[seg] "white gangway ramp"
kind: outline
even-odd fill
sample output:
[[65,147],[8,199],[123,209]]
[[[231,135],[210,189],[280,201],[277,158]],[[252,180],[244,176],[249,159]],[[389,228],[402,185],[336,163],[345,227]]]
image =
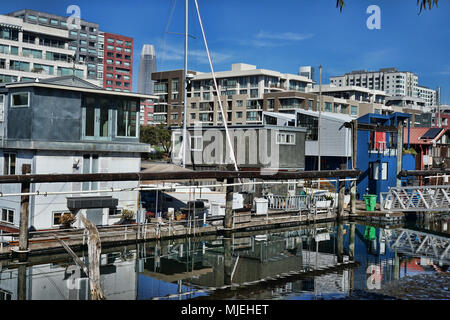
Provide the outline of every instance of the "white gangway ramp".
[[390,188],[389,192],[384,192],[380,193],[380,207],[382,211],[393,212],[422,212],[439,211],[450,212],[450,185],[440,185],[436,186],[419,186],[397,187]]
[[433,259],[441,263],[448,264],[450,263],[450,238],[444,236],[436,235],[414,230],[406,229],[397,229],[393,230],[384,230],[388,245],[391,250],[395,250],[400,253],[406,254],[414,257],[427,258]]

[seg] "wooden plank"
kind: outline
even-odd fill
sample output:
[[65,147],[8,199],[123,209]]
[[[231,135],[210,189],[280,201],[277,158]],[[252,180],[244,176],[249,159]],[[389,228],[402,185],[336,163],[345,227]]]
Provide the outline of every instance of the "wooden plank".
[[56,235],[55,234],[55,239],[62,245],[73,259],[77,265],[81,267],[83,270],[85,274],[89,276],[89,271],[85,264],[84,263],[73,251],[63,240]]
[[267,180],[307,179],[312,178],[354,178],[359,176],[363,173],[359,169],[349,170],[332,170],[310,171],[286,171],[274,170],[271,173],[269,168],[262,172],[259,169],[254,171],[193,171],[181,172],[177,171],[171,172],[147,172],[125,173],[104,173],[82,174],[38,174],[16,175],[0,175],[0,184],[21,183],[27,182],[32,183],[80,182],[95,181],[144,181],[167,180],[187,180],[210,179],[257,178]]

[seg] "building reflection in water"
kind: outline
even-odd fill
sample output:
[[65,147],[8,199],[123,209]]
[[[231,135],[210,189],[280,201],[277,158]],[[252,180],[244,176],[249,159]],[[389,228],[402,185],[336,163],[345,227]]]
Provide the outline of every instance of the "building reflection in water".
[[[280,230],[237,233],[228,238],[212,236],[204,238],[179,239],[152,242],[124,247],[103,249],[101,259],[101,284],[107,299],[206,299],[330,299],[356,295],[360,292],[378,289],[387,283],[407,275],[430,272],[443,272],[448,270],[450,249],[445,252],[449,219],[437,222],[427,222],[427,227],[436,226],[436,230],[400,228],[384,229],[369,225],[353,224],[322,224],[315,227],[304,226]],[[65,254],[46,257],[34,257],[26,264],[19,264],[14,261],[2,261],[0,276],[0,299],[9,300],[21,299],[38,300],[82,300],[90,298],[88,279],[79,267]],[[429,243],[439,244],[442,248],[433,249]],[[417,246],[410,251],[409,244]]]

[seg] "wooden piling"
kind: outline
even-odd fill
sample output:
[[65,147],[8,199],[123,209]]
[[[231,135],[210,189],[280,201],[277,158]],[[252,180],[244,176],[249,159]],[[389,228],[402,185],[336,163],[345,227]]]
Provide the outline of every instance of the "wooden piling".
[[[28,213],[29,207],[29,195],[22,195],[21,198],[21,206],[19,228],[19,255],[21,256],[21,260],[24,260],[28,251],[28,229],[29,211]],[[26,181],[21,183],[21,193],[30,193],[30,181]],[[31,164],[22,164],[22,174],[31,174]]]
[[338,204],[337,220],[341,220],[343,219],[344,209],[345,190],[345,181],[339,180],[339,185]]
[[[358,121],[353,119],[352,124],[352,169],[356,169],[357,167],[357,135]],[[352,215],[356,214],[356,180],[352,181],[351,180],[350,199],[350,212]]]
[[100,285],[100,262],[101,246],[100,239],[97,228],[94,224],[81,214],[80,215],[81,219],[87,231],[88,237],[88,246],[89,268],[89,276],[90,284],[91,300],[105,300],[106,298]]
[[[233,193],[234,187],[232,186],[227,186],[226,189],[226,201],[225,212],[224,227],[225,231],[230,231],[232,230],[233,216],[233,211],[232,207],[233,201]],[[234,179],[227,179],[227,184],[232,183],[230,184],[234,183]]]
[[27,294],[26,296],[27,290],[27,285],[26,287],[27,279],[27,264],[25,263],[21,263],[18,267],[18,282],[17,299],[20,301],[26,300]]
[[337,261],[338,263],[342,263],[343,261],[344,248],[343,241],[343,234],[344,230],[343,225],[342,223],[338,223],[337,238]]
[[398,128],[397,133],[397,160],[396,162],[397,166],[396,170],[397,182],[396,186],[401,188],[401,179],[399,175],[402,170],[402,166],[403,160],[402,162],[403,146],[403,122],[399,121],[397,128]]

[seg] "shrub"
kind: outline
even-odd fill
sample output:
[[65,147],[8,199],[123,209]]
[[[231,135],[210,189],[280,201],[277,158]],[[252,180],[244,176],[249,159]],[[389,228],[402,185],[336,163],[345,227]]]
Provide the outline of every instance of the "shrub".
[[122,211],[121,218],[124,220],[130,220],[134,219],[135,215],[135,213],[131,210],[127,209],[123,209]]
[[76,220],[76,216],[71,213],[65,213],[61,216],[60,221],[61,225],[65,226],[66,227],[70,227]]

